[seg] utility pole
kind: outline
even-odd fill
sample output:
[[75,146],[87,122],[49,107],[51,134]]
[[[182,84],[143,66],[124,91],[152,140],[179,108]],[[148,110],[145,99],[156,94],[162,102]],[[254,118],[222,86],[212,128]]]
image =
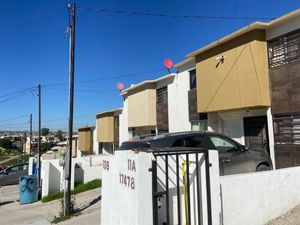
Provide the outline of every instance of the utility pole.
[[38,186],[40,189],[40,185],[41,171],[40,169],[41,165],[40,159],[41,147],[41,85],[39,84],[37,85],[38,91],[38,138],[37,155],[37,176]]
[[32,152],[31,146],[32,138],[32,114],[30,114],[30,126],[29,141],[29,156],[31,156]]
[[68,4],[68,10],[71,10],[71,25],[69,25],[70,39],[69,65],[69,106],[68,129],[67,149],[65,157],[64,174],[65,179],[64,202],[64,215],[66,216],[70,215],[71,191],[71,178],[72,158],[72,154],[73,120],[73,109],[74,103],[73,105],[74,95],[74,62],[75,40],[75,19],[76,7],[75,3],[71,3],[73,4]]

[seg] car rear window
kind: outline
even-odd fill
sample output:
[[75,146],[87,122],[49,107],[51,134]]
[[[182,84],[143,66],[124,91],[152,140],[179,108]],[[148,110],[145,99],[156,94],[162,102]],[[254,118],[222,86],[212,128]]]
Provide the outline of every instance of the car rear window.
[[147,142],[133,141],[129,141],[127,142],[123,142],[118,150],[124,150],[139,149],[145,149],[150,148],[150,144]]

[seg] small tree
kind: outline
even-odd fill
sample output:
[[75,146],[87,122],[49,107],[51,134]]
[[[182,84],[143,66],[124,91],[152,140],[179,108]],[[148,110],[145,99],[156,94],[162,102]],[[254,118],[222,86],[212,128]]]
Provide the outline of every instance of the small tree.
[[61,130],[57,130],[55,134],[55,138],[56,137],[60,140],[58,141],[63,141],[64,137],[63,139],[63,131]]
[[11,140],[7,139],[0,139],[0,147],[5,148],[5,149],[8,148],[12,148],[12,144]]
[[50,129],[48,128],[42,128],[41,132],[43,137],[44,136],[45,136],[49,134]]

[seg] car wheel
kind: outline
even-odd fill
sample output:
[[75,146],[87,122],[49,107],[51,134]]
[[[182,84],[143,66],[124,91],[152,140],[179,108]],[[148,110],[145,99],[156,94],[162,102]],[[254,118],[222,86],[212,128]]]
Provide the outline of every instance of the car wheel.
[[260,165],[258,165],[257,169],[256,167],[256,172],[265,171],[271,170],[271,169],[268,165],[262,164]]

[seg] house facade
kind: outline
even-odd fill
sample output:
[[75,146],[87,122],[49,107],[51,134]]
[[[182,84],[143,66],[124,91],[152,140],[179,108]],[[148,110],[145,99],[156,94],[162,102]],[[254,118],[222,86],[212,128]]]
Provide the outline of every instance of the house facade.
[[266,31],[266,35],[268,50],[268,56],[271,99],[271,109],[273,117],[274,135],[274,140],[275,156],[277,168],[281,168],[300,165],[300,10],[296,10],[277,19],[267,24]]
[[132,86],[122,91],[121,95],[124,97],[123,110],[120,121],[120,142],[140,137],[170,132],[191,131],[191,124],[189,118],[189,111],[188,92],[190,88],[190,70],[193,70],[193,60],[189,60],[176,65],[175,65],[179,73],[172,73],[153,80],[148,80]]
[[95,140],[94,135],[95,137],[95,127],[93,126],[87,126],[78,129],[78,145],[77,149],[78,149],[77,153],[77,157],[80,157],[86,155],[90,155],[94,154],[95,150],[94,151]]
[[98,154],[104,154],[108,153],[112,154],[119,146],[119,130],[120,130],[119,126],[120,114],[121,114],[123,109],[119,108],[117,109],[111,110],[103,112],[97,114],[96,119],[96,135]]
[[300,101],[299,62],[300,51],[299,47],[300,39],[300,9],[267,23],[261,22],[255,22],[187,55],[187,57],[195,59],[196,69],[196,94],[190,91],[189,98],[196,98],[197,106],[197,112],[203,118],[207,117],[207,130],[222,133],[251,148],[259,148],[267,150],[276,168],[280,168],[300,165],[299,141],[300,129],[299,123]]

